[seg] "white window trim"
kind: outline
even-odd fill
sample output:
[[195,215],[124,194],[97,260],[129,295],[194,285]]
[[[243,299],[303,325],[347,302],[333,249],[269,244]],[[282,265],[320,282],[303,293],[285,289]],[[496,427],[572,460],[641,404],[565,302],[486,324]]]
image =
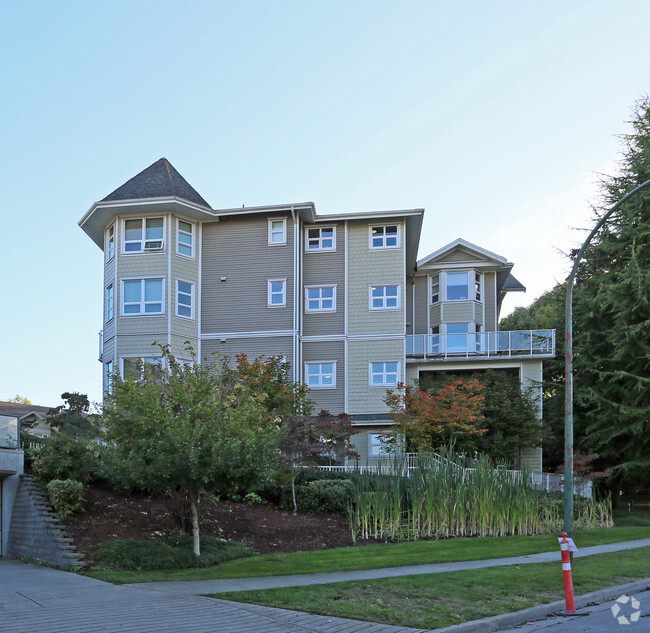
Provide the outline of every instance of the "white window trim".
[[[268,246],[285,246],[287,243],[287,218],[283,217],[268,218]],[[277,222],[280,221],[283,223],[282,231],[283,239],[281,242],[272,242],[273,228],[273,222]]]
[[[305,252],[332,252],[336,251],[336,225],[314,225],[310,226],[305,226]],[[313,249],[309,249],[309,231],[314,229],[318,229],[322,231],[322,229],[332,229],[332,247],[324,248],[321,247]],[[322,241],[322,235],[319,239],[319,245]]]
[[[274,279],[267,279],[267,306],[270,308],[279,308],[286,307],[287,303],[287,278],[278,278]],[[283,302],[280,304],[273,304],[271,301],[272,294],[278,294],[276,293],[272,293],[272,283],[277,283],[279,282],[283,282],[282,296]]]
[[[388,250],[399,249],[401,245],[401,227],[400,223],[396,223],[380,224],[373,224],[369,225],[369,250]],[[395,246],[374,246],[372,241],[373,239],[373,228],[384,228],[384,243],[386,239],[385,228],[390,226],[396,226],[397,230],[396,241],[397,242]]]
[[[380,457],[384,456],[389,453],[388,448],[388,444],[385,442],[379,441],[379,445],[373,442],[373,438],[378,436],[385,435],[383,433],[373,432],[368,432],[368,457]],[[382,449],[376,452],[372,449],[377,448]]]
[[[120,241],[121,245],[121,255],[127,255],[158,254],[164,252],[166,248],[167,224],[167,217],[163,215],[152,215],[150,216],[126,217],[122,218],[121,227],[121,237]],[[163,219],[163,235],[161,248],[148,250],[143,247],[146,242],[145,236],[146,230],[146,221],[152,219]],[[141,220],[143,233],[141,241],[142,249],[138,251],[126,251],[126,220]],[[159,240],[150,240],[154,242]]]
[[[160,364],[161,368],[164,368],[164,361],[162,355],[155,354],[151,355],[130,355],[126,355],[120,356],[119,361],[119,367],[120,377],[125,380],[124,363],[125,360],[142,361],[143,363],[144,359],[148,359],[161,360]],[[141,374],[140,379],[143,379],[143,374]]]
[[[196,224],[183,218],[176,218],[176,254],[187,259],[195,259],[196,229]],[[191,225],[191,254],[187,255],[180,252],[180,245],[181,247],[180,236],[181,232],[186,233],[188,232],[180,230],[180,221]],[[163,249],[164,247],[164,239],[163,241]],[[187,243],[182,245],[187,246]],[[164,230],[163,232],[163,238],[164,236]]]
[[[305,285],[305,312],[310,314],[319,313],[331,313],[336,312],[337,306],[337,284],[315,284],[311,285]],[[311,309],[308,307],[309,301],[308,294],[308,290],[313,289],[320,289],[323,288],[333,288],[333,307],[324,309]],[[322,301],[322,298],[318,301]]]
[[[369,309],[372,311],[384,311],[401,310],[401,284],[373,284],[369,286]],[[397,307],[373,307],[373,297],[372,292],[373,288],[387,288],[390,287],[397,287]],[[384,294],[384,303],[386,298]]]
[[[188,320],[195,320],[196,289],[196,284],[192,281],[180,278],[176,278],[176,289],[175,298],[176,310],[175,312],[177,317]],[[179,283],[183,283],[187,284],[191,286],[191,306],[190,304],[191,315],[189,316],[183,315],[179,313],[179,303],[178,299],[179,293]]]
[[[368,383],[370,387],[380,388],[395,387],[401,380],[401,364],[400,360],[388,360],[384,361],[370,361],[368,365]],[[378,384],[372,382],[373,372],[372,366],[375,364],[384,364],[384,371],[381,373],[385,376],[387,372],[385,366],[388,363],[397,363],[397,377],[396,382],[392,383],[385,382]]]
[[[317,390],[336,389],[337,381],[336,364],[336,360],[323,360],[321,361],[309,361],[304,363],[304,367],[305,383],[310,390]],[[308,377],[307,366],[317,365],[321,366],[325,364],[332,364],[332,373],[333,385],[322,385],[312,386],[307,383]],[[320,371],[319,376],[324,372]]]
[[[112,283],[105,287],[105,323],[112,321],[115,315],[115,300],[116,296],[115,291],[115,287],[113,283]],[[112,290],[112,315],[109,316],[109,290]]]
[[[106,231],[106,261],[107,263],[113,260],[115,253],[116,227],[116,224],[115,222],[109,226]],[[110,246],[112,241],[113,246],[111,255],[111,250]],[[111,236],[111,230],[113,231]]]
[[[161,316],[165,314],[165,291],[166,281],[165,277],[154,275],[150,276],[120,278],[120,316],[125,317]],[[124,282],[129,281],[143,281],[148,279],[158,279],[162,280],[162,289],[161,308],[160,312],[151,313],[141,312],[136,314],[134,313],[124,313]],[[141,307],[144,306],[144,301],[140,301]],[[141,292],[141,298],[144,298],[144,292]]]
[[[429,305],[435,305],[441,302],[441,298],[443,297],[443,286],[442,273],[439,272],[429,275],[428,280]],[[433,299],[433,281],[437,276],[438,282],[438,298],[435,302]]]
[[[471,270],[461,270],[441,271],[437,273],[439,281],[439,298],[437,302],[433,302],[432,282],[436,272],[428,276],[428,283],[429,305],[434,305],[441,302],[454,302],[475,301],[483,304],[484,286],[484,277],[482,272],[473,269]],[[454,274],[461,273],[467,274],[468,278],[468,299],[449,299],[447,295],[448,284],[447,283],[447,277],[450,273]],[[476,291],[476,283],[478,279],[480,286],[481,298],[477,298]]]

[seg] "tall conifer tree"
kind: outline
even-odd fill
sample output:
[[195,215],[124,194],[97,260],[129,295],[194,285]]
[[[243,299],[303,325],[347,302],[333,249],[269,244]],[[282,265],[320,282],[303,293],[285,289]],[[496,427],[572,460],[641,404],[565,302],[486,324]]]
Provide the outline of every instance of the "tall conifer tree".
[[[650,186],[623,204],[595,237],[579,269],[575,298],[574,328],[575,338],[575,386],[577,434],[601,456],[601,466],[611,469],[610,486],[615,495],[622,488],[650,487]],[[650,178],[650,97],[646,96],[635,105],[631,122],[633,132],[623,137],[623,148],[618,174],[604,179],[601,201],[595,213],[602,215],[632,189]]]

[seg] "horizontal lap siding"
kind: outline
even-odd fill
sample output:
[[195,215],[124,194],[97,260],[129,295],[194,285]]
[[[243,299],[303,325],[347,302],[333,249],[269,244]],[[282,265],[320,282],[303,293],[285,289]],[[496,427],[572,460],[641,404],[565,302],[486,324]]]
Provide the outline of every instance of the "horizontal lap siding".
[[486,272],[484,275],[483,290],[485,306],[485,331],[498,331],[498,326],[496,316],[496,301],[495,272]]
[[442,322],[471,322],[475,320],[474,302],[446,302],[442,304]]
[[370,434],[378,433],[383,434],[388,432],[391,427],[387,425],[383,425],[375,427],[371,426],[355,427],[359,432],[351,437],[351,442],[353,445],[354,449],[358,454],[358,462],[360,465],[364,465],[370,461],[377,460],[385,460],[388,458],[384,456],[370,456],[369,453],[370,448],[369,439]]
[[275,337],[240,338],[226,338],[226,342],[222,343],[219,339],[203,339],[201,343],[201,361],[207,361],[213,360],[216,353],[227,357],[234,362],[236,355],[241,354],[246,354],[250,360],[263,356],[284,356],[290,365],[292,357],[292,336],[277,336]]
[[[372,224],[365,222],[349,222],[348,234],[349,240],[348,284],[349,300],[348,330],[350,335],[363,334],[405,333],[404,320],[405,293],[404,254],[404,224],[398,221],[383,220]],[[400,310],[370,310],[370,287],[374,285],[400,285]],[[370,227],[397,223],[400,228],[400,249],[371,249],[369,245]]]
[[[293,328],[293,229],[290,219],[287,223],[287,244],[283,246],[268,246],[268,218],[231,218],[215,223],[203,224],[202,299],[202,314],[201,325],[203,333],[240,332],[255,332],[269,330],[288,330]],[[287,278],[287,306],[270,308],[267,305],[267,279]],[[226,281],[222,282],[220,277],[225,277]]]
[[[116,258],[115,255],[110,262],[105,263],[104,274],[104,283],[103,306],[102,320],[104,336],[104,340],[106,340],[113,336],[115,332],[115,319],[119,312],[119,305],[117,302],[117,291],[115,281]],[[105,321],[107,312],[106,311],[106,288],[111,285],[113,285],[113,299],[114,315],[113,319],[108,322]],[[116,241],[116,254],[118,244]],[[106,255],[104,252],[104,259]]]
[[[310,336],[340,334],[344,334],[345,308],[345,236],[344,225],[338,224],[336,228],[336,252],[304,252],[302,256],[303,260],[303,287],[302,291],[303,311],[303,335]],[[306,298],[305,286],[336,284],[336,313],[306,313]]]
[[302,346],[303,374],[304,377],[304,362],[336,361],[336,389],[314,389],[309,391],[308,397],[315,402],[315,412],[325,409],[336,415],[344,411],[345,407],[345,346],[344,341],[329,341],[325,342],[304,342]]
[[349,409],[348,414],[364,414],[385,413],[389,411],[384,401],[386,393],[386,387],[370,387],[369,382],[369,363],[399,361],[400,365],[400,380],[404,380],[405,373],[404,352],[404,340],[349,341],[348,348],[348,361]]

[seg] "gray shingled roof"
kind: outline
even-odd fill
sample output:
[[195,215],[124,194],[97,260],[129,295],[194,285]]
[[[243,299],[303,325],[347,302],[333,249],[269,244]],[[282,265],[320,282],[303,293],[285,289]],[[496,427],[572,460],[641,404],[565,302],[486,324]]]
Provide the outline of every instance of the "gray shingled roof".
[[166,158],[161,158],[104,198],[102,201],[109,201],[171,197],[181,198],[190,202],[209,208],[211,207],[198,193],[180,174]]
[[7,415],[21,417],[33,412],[46,419],[47,414],[51,407],[47,407],[29,404],[25,404],[2,401],[0,401],[0,415]]
[[507,278],[505,282],[503,287],[503,291],[525,291],[526,289],[514,276],[510,274]]

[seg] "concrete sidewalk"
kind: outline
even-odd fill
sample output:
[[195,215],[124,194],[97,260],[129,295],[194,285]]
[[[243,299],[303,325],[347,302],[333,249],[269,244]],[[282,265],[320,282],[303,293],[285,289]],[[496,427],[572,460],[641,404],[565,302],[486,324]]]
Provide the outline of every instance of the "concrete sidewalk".
[[[304,586],[354,580],[366,580],[411,575],[430,574],[502,566],[547,562],[560,562],[559,544],[557,551],[513,557],[445,563],[417,565],[376,569],[309,574],[302,575],[191,581],[145,583],[135,583],[122,586],[178,595],[192,595],[297,586]],[[574,554],[575,558],[580,557],[650,546],[650,538],[582,548]]]

